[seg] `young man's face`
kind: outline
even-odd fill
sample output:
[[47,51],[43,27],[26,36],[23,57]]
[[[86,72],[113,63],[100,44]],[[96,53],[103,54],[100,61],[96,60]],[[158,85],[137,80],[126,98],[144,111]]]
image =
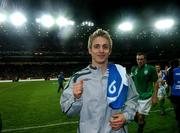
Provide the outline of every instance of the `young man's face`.
[[137,60],[138,67],[142,67],[145,63],[145,59],[144,55],[137,55],[136,58],[136,62]]
[[92,59],[92,64],[95,65],[102,65],[107,63],[108,62],[108,58],[111,52],[111,50],[109,42],[106,38],[102,37],[98,37],[94,39],[92,43],[92,47],[88,49],[89,53],[90,55],[91,53]]

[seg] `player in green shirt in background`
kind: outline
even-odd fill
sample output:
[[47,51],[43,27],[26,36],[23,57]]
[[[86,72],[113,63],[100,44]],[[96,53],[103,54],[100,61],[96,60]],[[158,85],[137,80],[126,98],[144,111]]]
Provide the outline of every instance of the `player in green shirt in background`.
[[149,112],[152,104],[156,104],[158,100],[157,97],[158,88],[158,84],[157,82],[158,78],[156,70],[154,66],[146,64],[146,57],[145,53],[141,52],[138,52],[136,55],[137,66],[133,66],[131,70],[131,75],[133,79],[138,93],[139,93],[139,97],[137,110],[135,118],[136,123],[137,121],[138,127],[137,133],[143,133],[143,131],[145,124],[145,116],[148,115]]

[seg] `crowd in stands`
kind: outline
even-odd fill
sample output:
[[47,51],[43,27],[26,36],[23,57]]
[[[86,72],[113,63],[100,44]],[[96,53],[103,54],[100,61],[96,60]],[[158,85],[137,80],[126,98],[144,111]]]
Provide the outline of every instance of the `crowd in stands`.
[[18,81],[20,79],[29,79],[27,78],[36,79],[43,79],[47,80],[51,78],[57,78],[57,76],[59,73],[59,72],[63,71],[65,77],[69,77],[72,73],[78,69],[81,69],[81,67],[80,65],[74,66],[76,65],[47,65],[49,64],[41,65],[36,65],[28,64],[30,65],[25,64],[27,65],[0,65],[0,80],[7,80]]

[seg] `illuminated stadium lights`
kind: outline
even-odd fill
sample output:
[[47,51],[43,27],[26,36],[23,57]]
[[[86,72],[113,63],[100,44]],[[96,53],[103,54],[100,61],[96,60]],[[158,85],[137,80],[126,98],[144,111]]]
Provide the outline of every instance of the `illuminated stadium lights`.
[[44,15],[40,18],[38,18],[37,17],[36,22],[42,24],[44,27],[49,28],[53,26],[55,22],[54,23],[54,18],[50,15]]
[[59,27],[62,28],[60,27],[71,26],[75,24],[75,22],[74,21],[66,19],[66,18],[61,16],[61,17],[58,18],[56,22]]
[[132,31],[133,27],[132,23],[128,22],[124,22],[120,24],[119,23],[118,29],[120,29],[122,31]]
[[168,29],[172,28],[172,27],[174,24],[174,20],[172,19],[162,19],[164,20],[160,20],[155,23],[155,26],[156,28],[161,30]]
[[0,23],[4,22],[6,20],[6,16],[4,14],[0,13]]
[[41,23],[41,19],[40,18],[36,18],[36,22],[39,23]]
[[87,26],[91,27],[94,26],[94,23],[90,21],[83,21],[81,25],[82,26]]
[[25,16],[21,13],[20,12],[16,12],[14,13],[10,16],[10,20],[12,24],[16,26],[20,26],[24,24],[27,20]]

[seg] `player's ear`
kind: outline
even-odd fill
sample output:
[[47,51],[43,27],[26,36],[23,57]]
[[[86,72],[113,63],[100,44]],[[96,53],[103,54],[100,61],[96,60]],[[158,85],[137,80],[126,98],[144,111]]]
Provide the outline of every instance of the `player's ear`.
[[109,51],[109,56],[111,54],[112,50],[111,48]]
[[92,53],[92,49],[90,48],[88,48],[89,55],[90,54]]

